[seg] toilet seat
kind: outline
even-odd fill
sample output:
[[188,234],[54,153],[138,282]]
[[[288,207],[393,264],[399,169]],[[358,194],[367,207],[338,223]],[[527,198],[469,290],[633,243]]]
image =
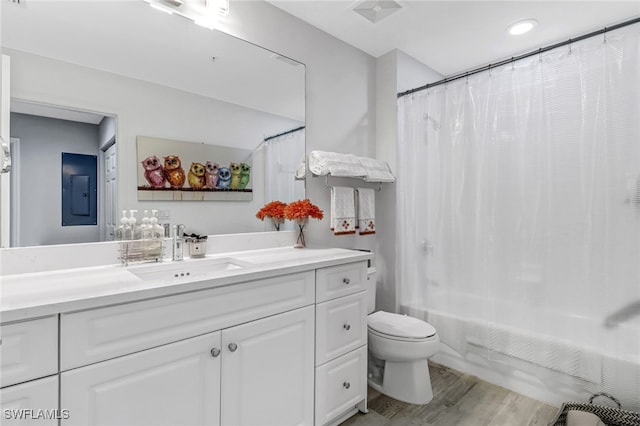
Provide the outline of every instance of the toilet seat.
[[382,311],[378,311],[369,315],[367,320],[368,324],[368,329],[372,332],[382,337],[386,337],[397,340],[404,340],[411,341],[428,339],[436,335],[436,331],[434,327],[428,323],[419,319],[403,315]]

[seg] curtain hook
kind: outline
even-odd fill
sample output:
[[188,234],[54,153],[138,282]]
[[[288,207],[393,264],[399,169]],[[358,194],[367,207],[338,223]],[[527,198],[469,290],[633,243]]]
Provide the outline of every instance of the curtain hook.
[[511,71],[515,71],[515,61],[513,56],[511,59]]
[[539,48],[539,61],[540,63],[544,62],[542,60],[542,48]]
[[605,25],[603,35],[603,44],[607,44],[607,28]]
[[572,53],[572,39],[569,39],[568,44],[568,54],[571,55]]

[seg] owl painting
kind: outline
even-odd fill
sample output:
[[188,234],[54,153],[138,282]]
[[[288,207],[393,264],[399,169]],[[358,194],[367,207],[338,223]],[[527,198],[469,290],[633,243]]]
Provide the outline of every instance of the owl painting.
[[205,187],[213,189],[217,187],[219,166],[216,162],[207,161],[205,167]]
[[242,163],[241,166],[241,172],[239,189],[245,189],[247,186],[250,180],[251,167],[250,165],[246,163]]
[[241,164],[237,163],[231,163],[230,165],[231,177],[230,188],[236,190],[234,189],[239,189],[240,185],[241,171]]
[[185,182],[185,174],[183,169],[181,165],[180,157],[171,155],[171,156],[164,157],[164,163],[165,175],[169,183],[172,188],[182,188]]
[[225,167],[221,167],[218,171],[218,177],[217,188],[220,189],[228,189],[230,188],[231,178],[231,173],[230,169]]
[[144,170],[144,176],[147,181],[152,188],[164,188],[166,184],[166,179],[163,167],[159,159],[155,156],[150,156],[143,160],[141,163]]
[[206,181],[205,178],[205,172],[206,170],[204,165],[200,163],[192,163],[190,169],[188,173],[188,182],[190,187],[194,189],[202,189],[204,186]]

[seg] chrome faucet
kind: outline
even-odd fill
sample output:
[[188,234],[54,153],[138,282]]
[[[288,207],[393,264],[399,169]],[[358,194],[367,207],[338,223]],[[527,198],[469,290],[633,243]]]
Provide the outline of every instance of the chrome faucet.
[[183,239],[184,231],[184,225],[180,224],[181,225],[177,225],[173,228],[172,249],[172,261],[182,261],[184,258],[184,249],[183,251],[184,243],[184,237]]

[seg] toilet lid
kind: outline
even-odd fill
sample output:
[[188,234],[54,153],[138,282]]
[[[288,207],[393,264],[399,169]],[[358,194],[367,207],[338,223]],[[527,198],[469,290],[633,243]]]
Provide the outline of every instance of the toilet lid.
[[435,328],[427,322],[409,316],[381,311],[372,313],[368,317],[368,327],[379,333],[391,336],[405,338],[427,338],[436,334]]

